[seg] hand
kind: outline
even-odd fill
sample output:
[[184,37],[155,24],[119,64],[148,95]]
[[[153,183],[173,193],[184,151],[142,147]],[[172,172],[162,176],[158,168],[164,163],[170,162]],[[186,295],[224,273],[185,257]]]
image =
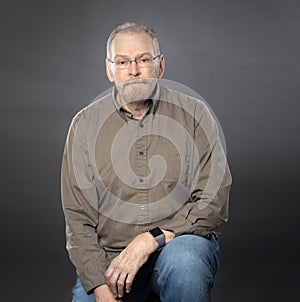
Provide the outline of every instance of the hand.
[[140,268],[147,260],[151,253],[157,249],[158,245],[150,233],[146,232],[135,237],[121,253],[115,258],[113,260],[105,273],[107,283],[111,290],[112,294],[116,297],[122,297],[124,294],[124,288],[128,294],[131,290],[132,284],[137,272]]
[[115,298],[107,284],[105,284],[98,287],[94,290],[94,294],[96,301],[97,302],[108,302],[123,301]]

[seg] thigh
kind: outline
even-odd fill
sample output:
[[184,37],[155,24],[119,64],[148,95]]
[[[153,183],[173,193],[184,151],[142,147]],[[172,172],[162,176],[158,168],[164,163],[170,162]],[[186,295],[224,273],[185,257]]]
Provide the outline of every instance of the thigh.
[[217,241],[213,235],[208,239],[197,235],[183,235],[177,237],[164,247],[160,253],[157,259],[154,267],[159,268],[169,263],[169,262],[174,263],[181,264],[181,261],[186,262],[192,262],[203,261],[207,263],[211,263],[211,267],[212,271],[216,271],[218,267],[219,263],[220,249],[219,245]]
[[[208,239],[195,235],[182,235],[174,239],[163,248],[158,257],[155,263],[152,278],[152,286],[155,292],[159,293],[162,287],[168,282],[175,282],[174,286],[178,286],[179,282],[185,282],[189,283],[193,281],[198,282],[203,278],[208,279],[212,284],[212,280],[219,266],[220,248],[214,236]],[[201,276],[202,271],[204,275]]]
[[76,283],[72,291],[72,302],[95,302],[95,299],[94,294],[90,294],[88,295],[85,290],[79,277],[77,277]]

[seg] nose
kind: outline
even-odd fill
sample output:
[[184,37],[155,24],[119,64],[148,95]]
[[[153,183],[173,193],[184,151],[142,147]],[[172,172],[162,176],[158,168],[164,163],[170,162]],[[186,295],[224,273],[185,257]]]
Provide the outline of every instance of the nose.
[[131,60],[130,63],[129,69],[130,75],[134,76],[138,76],[140,73],[140,71],[137,63],[136,60]]

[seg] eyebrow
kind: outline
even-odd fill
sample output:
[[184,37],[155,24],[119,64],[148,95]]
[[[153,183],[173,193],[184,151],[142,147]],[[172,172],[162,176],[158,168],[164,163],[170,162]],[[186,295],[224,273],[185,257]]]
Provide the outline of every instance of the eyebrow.
[[[122,58],[130,58],[128,56],[124,55],[117,54],[116,56],[115,54],[114,60],[119,57]],[[141,57],[144,55],[148,55],[152,56],[149,52],[145,52],[145,53],[138,54],[136,57],[136,58]]]

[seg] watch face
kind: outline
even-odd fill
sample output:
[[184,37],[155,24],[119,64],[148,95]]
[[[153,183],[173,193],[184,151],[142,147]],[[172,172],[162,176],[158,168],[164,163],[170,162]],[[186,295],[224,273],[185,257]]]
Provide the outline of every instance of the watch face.
[[160,228],[156,227],[157,228],[152,229],[149,231],[154,237],[158,237],[158,236],[163,234],[163,233]]

